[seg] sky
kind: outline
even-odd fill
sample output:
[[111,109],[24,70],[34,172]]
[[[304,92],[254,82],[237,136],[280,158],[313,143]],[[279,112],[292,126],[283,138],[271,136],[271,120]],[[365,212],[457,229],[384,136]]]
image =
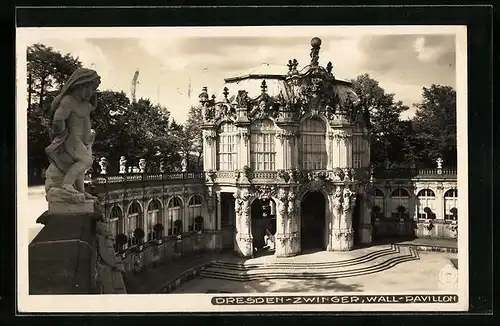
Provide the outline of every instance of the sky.
[[[132,76],[139,69],[139,81],[136,91],[137,98],[143,97],[159,103],[168,108],[173,118],[180,122],[186,121],[189,106],[198,102],[198,95],[204,85],[221,99],[225,78],[266,70],[286,74],[288,60],[295,58],[299,61],[299,69],[310,62],[310,41],[313,36],[322,38],[319,63],[325,66],[329,60],[334,64],[333,72],[338,79],[349,80],[366,73],[380,82],[380,86],[411,108],[401,118],[408,118],[414,115],[413,104],[421,101],[422,88],[437,84],[456,87],[456,65],[455,34],[384,34],[342,33],[323,35],[319,33],[296,33],[261,35],[233,35],[218,36],[214,33],[182,36],[171,35],[167,32],[161,37],[150,38],[137,35],[130,37],[93,36],[92,33],[76,34],[72,37],[55,37],[49,33],[44,37],[37,37],[35,41],[52,47],[58,51],[79,57],[85,67],[96,69],[102,78],[101,90],[125,91],[130,97]],[[236,94],[240,86],[232,84],[228,86],[230,95]]]

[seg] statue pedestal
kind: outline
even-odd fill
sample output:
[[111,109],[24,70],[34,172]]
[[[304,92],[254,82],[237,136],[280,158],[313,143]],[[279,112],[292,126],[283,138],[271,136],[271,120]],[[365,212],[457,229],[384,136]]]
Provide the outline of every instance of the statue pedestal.
[[85,214],[56,214],[46,211],[37,219],[37,223],[43,224],[44,227],[29,245],[28,253],[29,267],[29,295],[38,294],[90,294],[99,292],[95,283],[95,275],[97,247],[95,229],[95,224],[100,218],[100,214],[94,212]]
[[94,208],[94,200],[88,200],[83,203],[75,204],[60,202],[49,202],[49,209],[38,218],[36,222],[45,225],[29,245],[28,254],[29,268],[29,294],[102,294],[126,293],[125,287],[122,276],[124,269],[121,260],[114,255],[113,238],[107,224],[102,219],[102,214],[99,210]]
[[48,214],[63,214],[67,215],[67,214],[71,215],[76,214],[90,214],[94,213],[95,200],[86,200],[82,203],[68,203],[60,201],[53,201],[48,203]]

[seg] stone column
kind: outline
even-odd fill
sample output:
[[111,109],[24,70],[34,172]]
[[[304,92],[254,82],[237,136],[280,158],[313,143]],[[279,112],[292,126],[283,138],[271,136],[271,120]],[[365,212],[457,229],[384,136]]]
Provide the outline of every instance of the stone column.
[[216,198],[217,212],[215,222],[215,226],[217,230],[221,230],[221,192],[217,192],[216,194]]
[[290,188],[288,194],[287,203],[288,201],[287,210],[287,220],[286,229],[290,239],[289,242],[290,243],[289,248],[290,252],[287,254],[290,256],[296,255],[301,253],[300,223],[299,209],[300,205],[300,200],[296,193],[298,191],[297,188]]
[[444,220],[444,213],[445,215],[444,208],[444,188],[442,183],[439,183],[436,188],[437,192],[436,193],[436,219],[443,220]]
[[332,219],[333,217],[332,229],[329,241],[328,250],[335,251],[344,251],[351,250],[354,244],[352,224],[352,213],[355,202],[355,193],[350,190],[348,185],[337,185],[333,197],[333,202],[332,206],[333,210]]
[[246,189],[244,190],[240,190],[234,195],[235,199],[236,225],[235,240],[235,247],[234,249],[236,253],[243,257],[251,257],[253,254],[253,237],[251,231],[251,218],[250,214],[249,201],[251,197]]

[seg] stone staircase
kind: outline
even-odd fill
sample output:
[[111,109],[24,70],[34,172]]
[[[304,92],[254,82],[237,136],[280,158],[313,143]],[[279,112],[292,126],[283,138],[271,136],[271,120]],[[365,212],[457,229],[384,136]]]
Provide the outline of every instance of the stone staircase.
[[227,280],[244,282],[256,280],[279,279],[333,279],[365,275],[371,274],[383,271],[402,263],[419,259],[418,253],[412,246],[399,246],[394,244],[386,248],[381,248],[354,258],[332,261],[291,261],[283,262],[279,261],[261,262],[248,262],[228,261],[222,260],[214,262],[204,268],[205,269],[199,275],[204,278],[220,279]]

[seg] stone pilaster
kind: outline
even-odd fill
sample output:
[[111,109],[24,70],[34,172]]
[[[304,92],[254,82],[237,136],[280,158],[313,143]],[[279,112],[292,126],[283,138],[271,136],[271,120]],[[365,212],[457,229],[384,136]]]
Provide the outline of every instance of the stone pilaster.
[[288,126],[276,135],[279,140],[281,145],[281,154],[282,152],[280,163],[281,161],[281,168],[287,170],[294,168],[296,166],[294,163],[296,159],[295,153],[296,133],[292,127]]
[[213,155],[215,151],[213,150],[216,146],[216,136],[215,131],[211,130],[203,130],[204,153],[203,157],[204,169],[207,170],[215,169],[216,167],[217,166],[213,165],[214,160]]
[[249,204],[250,195],[246,189],[239,190],[234,196],[235,198],[236,226],[235,240],[235,252],[244,257],[251,257],[253,254],[253,240],[251,224],[251,220]]
[[351,250],[354,244],[354,231],[352,228],[352,214],[355,201],[355,193],[351,191],[347,185],[337,185],[333,195],[332,208],[332,227],[329,236],[327,250],[334,251],[344,251]]
[[238,136],[239,141],[238,160],[238,169],[243,169],[244,165],[250,166],[250,132],[249,128],[245,126],[246,127],[238,127],[239,131]]
[[221,194],[222,193],[218,192],[216,194],[216,208],[217,210],[215,222],[216,229],[219,230],[221,229]]
[[445,209],[444,208],[444,188],[442,182],[439,182],[436,188],[437,191],[435,201],[436,199],[436,219],[444,220]]
[[[276,240],[276,248],[275,255],[278,257],[286,257],[296,255],[292,249],[292,239],[290,230],[290,226],[291,222],[289,214],[288,215],[289,195],[288,190],[283,188],[278,189],[277,197],[278,201],[277,202],[277,231],[275,236]],[[293,196],[292,198],[292,205],[293,203]]]

